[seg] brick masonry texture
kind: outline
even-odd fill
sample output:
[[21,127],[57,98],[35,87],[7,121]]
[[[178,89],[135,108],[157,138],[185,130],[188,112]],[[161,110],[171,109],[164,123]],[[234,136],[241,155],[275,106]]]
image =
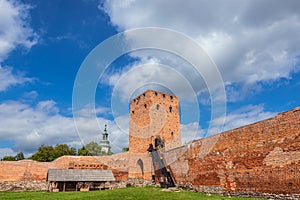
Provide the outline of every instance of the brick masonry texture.
[[112,170],[114,175],[117,180],[128,180],[128,152],[123,154],[117,154],[110,156],[64,156],[59,158],[52,162],[38,162],[30,160],[12,161],[0,161],[0,182],[9,181],[46,181],[48,169],[53,169],[57,168],[66,169],[98,169],[100,170],[105,169]]
[[154,144],[154,139],[158,136],[164,141],[166,150],[167,150],[181,146],[180,127],[180,119],[178,99],[176,96],[155,91],[151,90],[147,90],[146,92],[131,100],[130,103],[130,125],[129,146],[130,152],[135,153],[146,153],[148,146],[150,143]]
[[[288,194],[300,194],[300,107],[279,114],[273,118],[225,132],[215,136],[195,141],[178,150],[184,152],[182,156],[177,158],[176,162],[170,163],[177,181],[183,183],[191,183],[195,186],[221,186],[225,191],[233,193],[240,193],[245,192],[254,193],[258,192],[263,193]],[[207,152],[201,147],[208,140],[216,140],[215,145]]]
[[0,161],[0,182],[20,182],[45,181],[47,176],[47,169],[53,168],[104,169],[111,169],[118,181],[138,180],[142,185],[141,180],[151,180],[153,170],[151,158],[146,151],[150,142],[153,142],[153,136],[159,135],[169,147],[162,153],[178,185],[185,188],[212,193],[228,193],[238,195],[269,196],[264,194],[300,194],[300,107],[279,114],[272,118],[225,132],[211,137],[193,141],[185,146],[181,146],[180,135],[179,126],[180,122],[177,97],[161,93],[150,90],[132,100],[130,106],[130,120],[129,152],[100,157],[84,156],[63,156],[50,163],[42,163],[29,160],[17,161]]

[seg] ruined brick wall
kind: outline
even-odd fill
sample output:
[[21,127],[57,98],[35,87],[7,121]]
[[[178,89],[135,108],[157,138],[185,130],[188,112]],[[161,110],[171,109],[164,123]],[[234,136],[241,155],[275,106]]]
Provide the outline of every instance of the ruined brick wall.
[[20,161],[1,161],[0,164],[0,181],[25,181],[42,180],[46,180],[46,179],[48,168],[54,168],[54,164],[52,163],[43,163],[30,160],[24,160]]
[[105,169],[112,170],[116,180],[128,180],[128,171],[129,153],[123,153],[121,154],[115,154],[111,156],[64,156],[57,159],[52,162],[39,162],[31,160],[11,161],[0,161],[0,182],[9,181],[46,181],[48,169],[53,169],[57,168],[64,169],[97,169],[101,170]]
[[178,99],[176,96],[163,93],[151,90],[146,91],[146,92],[131,100],[130,105],[130,120],[129,151],[132,153],[146,153],[148,147],[150,143],[154,144],[154,140],[158,135],[165,143],[166,150],[174,148],[181,146],[180,127],[180,119]]
[[[238,193],[244,192],[255,193],[272,193],[279,194],[300,193],[300,107],[280,114],[273,118],[225,132],[212,137],[198,140],[182,148],[181,151],[186,151],[180,156],[170,154],[171,160],[170,164],[177,181],[183,183],[192,183],[194,187],[201,186],[221,186],[226,191]],[[206,148],[202,147],[210,143],[214,146],[207,152],[203,152]]]

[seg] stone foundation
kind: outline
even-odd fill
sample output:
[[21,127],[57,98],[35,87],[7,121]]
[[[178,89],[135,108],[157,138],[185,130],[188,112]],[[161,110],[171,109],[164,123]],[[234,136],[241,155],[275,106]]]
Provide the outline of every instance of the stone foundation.
[[[48,183],[45,181],[7,181],[3,182],[0,182],[0,191],[49,191]],[[140,179],[129,179],[125,181],[119,181],[108,183],[105,184],[107,188],[112,189],[124,188],[126,187],[133,186],[140,187],[149,186],[153,186],[155,185],[151,181]]]
[[178,183],[178,187],[189,191],[198,192],[208,194],[213,194],[225,196],[233,196],[247,198],[266,198],[270,200],[276,200],[280,199],[285,200],[299,200],[300,198],[300,194],[274,194],[270,193],[254,192],[240,192],[226,191],[224,187],[216,186],[193,186],[192,183],[184,183],[180,182],[182,183]]
[[8,181],[4,182],[0,182],[0,191],[47,191],[48,189],[46,181]]
[[[233,196],[244,197],[261,198],[268,198],[270,200],[281,200],[279,199],[286,200],[299,200],[300,198],[300,194],[279,194],[261,193],[248,193],[240,192],[238,193],[233,193],[229,195]],[[228,195],[230,194],[226,194],[224,195]]]

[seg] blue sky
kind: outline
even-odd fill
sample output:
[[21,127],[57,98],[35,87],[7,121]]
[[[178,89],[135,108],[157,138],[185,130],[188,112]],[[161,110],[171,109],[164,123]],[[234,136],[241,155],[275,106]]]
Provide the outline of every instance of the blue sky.
[[[13,155],[21,151],[28,155],[32,154],[42,144],[51,145],[66,143],[77,148],[92,140],[99,141],[105,124],[107,124],[114,153],[120,152],[122,148],[128,146],[128,100],[146,89],[154,89],[167,92],[172,92],[179,97],[181,104],[181,131],[184,142],[194,138],[200,138],[207,135],[209,124],[213,127],[223,125],[222,117],[212,117],[212,96],[220,93],[210,94],[204,78],[199,75],[195,75],[193,67],[181,57],[159,49],[143,49],[129,52],[116,59],[104,70],[97,83],[94,101],[77,111],[77,130],[74,123],[72,109],[72,95],[76,76],[85,59],[89,59],[92,50],[118,33],[131,29],[149,27],[165,28],[186,36],[199,45],[215,65],[221,76],[226,95],[226,119],[222,130],[227,130],[268,118],[282,112],[299,106],[300,94],[300,36],[300,3],[296,0],[285,2],[278,0],[226,1],[205,1],[191,0],[184,2],[179,0],[169,1],[149,1],[115,0],[109,1],[87,0],[54,0],[50,1],[34,0],[0,0],[0,156]],[[159,45],[164,43],[164,38],[151,35],[137,35],[126,31],[123,35],[128,46],[138,46],[144,41],[150,41]],[[197,52],[186,50],[189,55],[197,57]],[[107,51],[113,51],[117,46],[112,45]],[[99,53],[99,60],[104,56]],[[210,80],[217,78],[211,75]],[[175,44],[181,42],[173,40]],[[92,123],[96,119],[98,124]]]

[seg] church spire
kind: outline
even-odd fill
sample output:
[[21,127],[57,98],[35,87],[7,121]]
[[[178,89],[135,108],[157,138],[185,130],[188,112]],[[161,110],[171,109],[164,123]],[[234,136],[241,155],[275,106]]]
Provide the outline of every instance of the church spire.
[[110,143],[108,139],[107,125],[105,123],[105,127],[104,130],[102,134],[102,141],[101,139],[100,144],[102,152],[106,153],[107,154],[111,153],[110,149],[111,149]]
[[105,123],[105,128],[103,133],[102,134],[102,140],[108,140],[107,126]]

